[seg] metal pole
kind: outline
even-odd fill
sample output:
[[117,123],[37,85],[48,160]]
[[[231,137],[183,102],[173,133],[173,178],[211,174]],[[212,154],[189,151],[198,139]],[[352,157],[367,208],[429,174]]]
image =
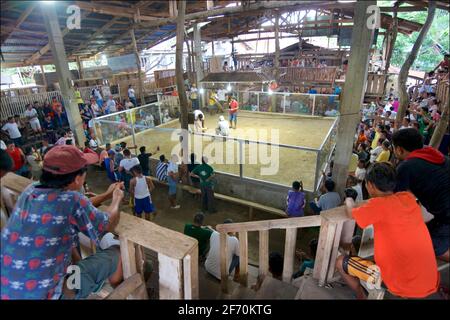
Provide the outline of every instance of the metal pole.
[[260,101],[259,97],[259,93],[257,93],[257,110],[259,113],[260,109],[260,104],[259,106]]
[[[133,116],[132,118],[131,114],[133,110],[131,109],[129,110],[128,111],[130,115],[130,119],[132,126],[132,134],[133,146],[136,146],[135,128],[135,124],[133,120]],[[137,149],[134,149],[134,152],[137,157]]]
[[286,113],[286,96],[287,95],[283,94],[283,113]]
[[314,117],[315,107],[315,100],[316,96],[314,94],[313,96],[313,101],[312,114]]
[[160,126],[163,122],[163,118],[162,116],[160,103],[158,103],[158,109],[160,120]]
[[243,141],[241,140],[239,140],[239,158],[240,162],[239,164],[240,172],[239,174],[240,178],[243,178]]
[[320,156],[322,151],[321,150],[317,152],[316,167],[315,176],[313,192],[317,192],[317,190],[319,186],[319,181],[320,167],[319,169],[320,163]]

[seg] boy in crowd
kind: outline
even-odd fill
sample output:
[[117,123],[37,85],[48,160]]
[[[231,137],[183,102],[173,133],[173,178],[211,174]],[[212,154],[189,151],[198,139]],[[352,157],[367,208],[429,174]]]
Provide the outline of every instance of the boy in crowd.
[[159,158],[160,160],[157,165],[156,168],[156,176],[159,181],[163,182],[167,182],[167,174],[168,162],[164,155],[161,155]]
[[303,190],[303,182],[294,181],[292,185],[292,189],[288,191],[286,202],[287,207],[286,210],[286,214],[290,217],[299,217],[304,216],[304,209],[306,204],[304,191]]
[[233,128],[233,120],[235,124],[234,130],[235,129],[237,129],[237,116],[239,108],[239,105],[236,99],[232,96],[230,97],[229,108],[229,116],[230,128]]
[[335,187],[334,181],[327,179],[324,184],[325,193],[320,196],[318,202],[314,201],[310,202],[310,206],[314,213],[318,214],[322,211],[331,209],[340,206],[342,202],[340,197],[338,193],[334,191]]
[[436,256],[440,259],[449,262],[450,224],[450,195],[448,191],[450,190],[450,160],[442,155],[439,151],[431,147],[424,147],[422,137],[417,130],[410,128],[397,131],[393,136],[394,153],[401,162],[397,167],[397,180],[396,191],[410,191],[417,197],[420,202],[434,217],[427,225],[431,235]]
[[143,146],[139,148],[140,153],[137,158],[138,158],[144,176],[150,176],[150,169],[149,160],[152,155],[157,153],[160,149],[158,145],[154,153],[146,153],[146,148],[147,147]]
[[139,160],[136,158],[131,156],[131,153],[129,149],[124,149],[123,154],[124,158],[120,161],[118,171],[120,172],[121,176],[121,180],[124,181],[125,190],[129,193],[130,183],[131,178],[132,180],[131,170],[134,166],[139,165]]
[[381,285],[380,273],[383,282],[392,294],[405,298],[423,298],[435,293],[439,285],[439,275],[430,235],[423,220],[421,210],[413,194],[409,192],[394,193],[396,182],[396,172],[389,163],[375,163],[368,171],[366,177],[366,184],[371,200],[357,208],[352,198],[346,198],[345,202],[347,215],[355,220],[359,227],[364,228],[373,224],[374,232],[374,258],[375,262],[355,256],[340,256],[336,262],[336,267],[346,283],[355,292],[357,299],[367,299],[366,294],[359,280]]
[[312,239],[309,243],[309,254],[306,253],[300,250],[296,250],[295,254],[298,259],[299,259],[300,263],[300,270],[293,274],[293,279],[303,276],[306,270],[306,268],[313,269],[314,269],[315,260],[318,244],[318,243],[317,239]]
[[26,158],[21,148],[17,147],[13,141],[10,141],[6,142],[7,147],[6,151],[9,155],[13,161],[14,166],[13,167],[12,171],[19,175],[26,177],[28,177],[29,173],[26,163]]
[[130,195],[133,200],[134,198],[134,211],[137,217],[142,217],[142,212],[146,213],[145,214],[145,219],[149,221],[154,219],[154,215],[150,215],[155,212],[155,210],[151,198],[151,193],[155,188],[152,181],[149,177],[144,176],[142,169],[140,165],[135,165],[131,170],[133,177],[130,182]]
[[193,224],[186,224],[184,228],[184,234],[188,236],[192,237],[198,240],[199,246],[199,260],[202,261],[205,259],[209,249],[209,243],[211,235],[214,230],[208,227],[204,227],[204,219],[205,217],[203,213],[197,213],[194,217]]

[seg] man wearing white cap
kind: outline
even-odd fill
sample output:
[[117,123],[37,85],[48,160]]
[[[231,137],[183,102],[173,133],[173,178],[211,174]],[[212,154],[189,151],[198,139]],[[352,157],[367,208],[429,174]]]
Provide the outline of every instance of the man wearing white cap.
[[228,136],[229,134],[230,129],[229,122],[225,120],[224,116],[219,116],[218,126],[216,129],[216,135]]

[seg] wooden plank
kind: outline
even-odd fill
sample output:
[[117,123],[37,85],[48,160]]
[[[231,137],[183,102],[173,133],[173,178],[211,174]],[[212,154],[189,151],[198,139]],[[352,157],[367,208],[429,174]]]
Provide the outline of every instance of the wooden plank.
[[183,299],[183,287],[182,289],[183,279],[182,274],[183,270],[182,265],[182,261],[177,259],[171,258],[160,253],[158,253],[159,273],[159,295],[160,299]]
[[227,293],[228,291],[228,274],[227,251],[227,234],[222,232],[220,234],[220,262],[221,282],[221,286],[222,292]]
[[198,299],[199,295],[198,276],[198,246],[192,250],[190,254],[183,258],[183,265],[184,287],[184,299]]
[[[5,41],[9,38],[9,36],[14,30],[19,28],[21,24],[25,21],[32,12],[38,3],[35,2],[31,2],[27,7],[21,14],[17,20],[16,20],[12,26],[10,31],[9,31],[4,35],[2,35],[2,40],[1,44],[3,45]],[[3,6],[3,1],[2,4]],[[2,26],[3,28],[3,23]]]
[[335,271],[335,263],[339,252],[339,248],[343,226],[344,222],[339,222],[341,223],[337,223],[333,242],[332,247],[329,264],[328,265],[328,270],[327,279],[329,279],[333,278]]
[[137,272],[135,256],[135,250],[133,242],[129,241],[126,237],[122,236],[119,237],[120,244],[120,248],[122,261],[123,271],[123,275],[124,279],[126,279],[130,277]]
[[291,282],[294,266],[295,254],[295,250],[297,235],[297,228],[292,228],[290,229],[286,229],[285,249],[284,254],[284,258],[283,273],[282,278],[284,282]]
[[262,230],[260,231],[259,232],[259,276],[263,276],[267,275],[268,271],[269,248],[269,231],[267,230]]
[[240,283],[245,286],[247,286],[248,276],[248,233],[245,231],[241,231],[243,232],[239,232],[239,248],[240,276]]
[[317,250],[314,270],[313,275],[314,278],[319,280],[319,285],[322,286],[325,284],[328,271],[328,268],[336,229],[336,223],[325,220],[322,224],[319,237],[319,241]]
[[220,224],[216,226],[217,231],[222,232],[230,232],[251,231],[255,231],[275,229],[303,228],[320,226],[322,219],[321,215],[312,215],[314,216],[309,216],[294,218],[278,219],[258,221],[245,222],[241,223],[225,224]]
[[125,299],[131,294],[140,286],[144,284],[141,277],[137,272],[130,277],[121,283],[113,292],[108,295],[105,299],[110,300],[123,300]]

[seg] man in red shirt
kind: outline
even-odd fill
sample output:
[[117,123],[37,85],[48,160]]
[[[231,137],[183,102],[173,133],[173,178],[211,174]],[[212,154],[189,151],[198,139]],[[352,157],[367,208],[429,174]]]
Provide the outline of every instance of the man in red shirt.
[[9,141],[8,143],[7,141],[7,152],[13,161],[13,166],[12,171],[19,175],[25,176],[25,178],[28,174],[28,169],[26,165],[25,164],[25,156],[21,148],[16,147],[13,141]]
[[365,299],[366,295],[359,281],[364,281],[368,284],[381,285],[381,279],[386,287],[393,295],[405,298],[424,298],[436,292],[439,286],[439,275],[430,235],[424,221],[420,207],[414,195],[409,192],[403,192],[393,193],[396,186],[396,174],[394,169],[389,163],[375,163],[368,171],[365,178],[368,191],[371,199],[359,207],[355,207],[353,198],[347,198],[345,202],[348,216],[356,220],[357,225],[363,228],[373,225],[374,231],[374,258],[375,262],[355,256],[340,256],[336,262],[336,266],[343,279],[356,294],[358,299]]
[[233,128],[233,120],[235,124],[234,130],[235,129],[237,128],[237,114],[239,109],[239,105],[237,101],[234,97],[231,96],[231,99],[229,103],[229,114],[230,128]]

